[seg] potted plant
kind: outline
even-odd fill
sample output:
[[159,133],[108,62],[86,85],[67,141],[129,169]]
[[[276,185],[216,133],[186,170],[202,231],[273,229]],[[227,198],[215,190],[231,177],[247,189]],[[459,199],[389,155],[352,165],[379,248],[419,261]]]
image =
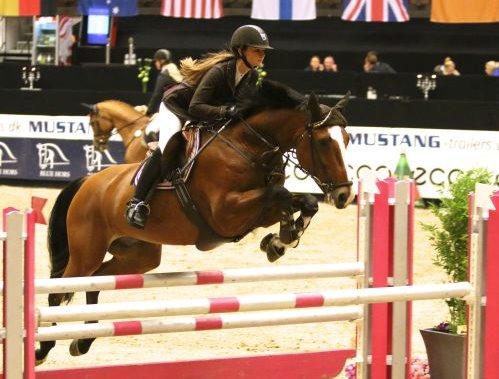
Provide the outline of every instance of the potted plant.
[[[442,191],[442,197],[441,204],[434,204],[429,208],[439,221],[438,225],[428,224],[423,224],[423,229],[427,231],[432,245],[435,249],[434,263],[445,271],[452,282],[467,281],[468,259],[468,238],[467,234],[468,222],[468,194],[474,191],[476,183],[491,183],[492,173],[484,169],[478,168],[462,173],[454,183],[450,184],[447,192]],[[464,300],[453,298],[446,300],[450,315],[450,320],[442,323],[433,328],[421,330],[428,357],[431,377],[441,379],[455,379],[464,378],[465,362],[465,347],[466,339],[464,334],[466,322],[466,304]]]

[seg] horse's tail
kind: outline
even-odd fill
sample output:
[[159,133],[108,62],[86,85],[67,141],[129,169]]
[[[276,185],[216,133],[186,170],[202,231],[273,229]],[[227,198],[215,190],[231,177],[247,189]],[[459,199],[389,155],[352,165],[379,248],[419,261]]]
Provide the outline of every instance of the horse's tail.
[[[84,177],[71,182],[68,186],[64,188],[58,196],[51,212],[48,228],[48,248],[50,256],[51,268],[50,278],[61,278],[69,260],[69,251],[67,230],[66,221],[67,213],[72,200],[86,178]],[[70,301],[73,295],[72,293],[64,294],[64,300]]]

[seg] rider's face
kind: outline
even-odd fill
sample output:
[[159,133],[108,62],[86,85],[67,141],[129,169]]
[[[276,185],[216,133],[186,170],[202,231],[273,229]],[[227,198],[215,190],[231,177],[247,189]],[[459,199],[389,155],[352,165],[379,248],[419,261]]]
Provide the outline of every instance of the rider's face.
[[261,66],[265,57],[265,49],[256,48],[252,47],[248,47],[245,51],[245,54],[246,58],[251,66],[255,67],[257,66]]

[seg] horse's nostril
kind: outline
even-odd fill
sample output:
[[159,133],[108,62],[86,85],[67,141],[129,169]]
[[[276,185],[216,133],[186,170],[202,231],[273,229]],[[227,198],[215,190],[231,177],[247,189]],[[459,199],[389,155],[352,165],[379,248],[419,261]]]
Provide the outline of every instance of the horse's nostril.
[[346,203],[347,199],[347,197],[345,193],[340,193],[338,196],[337,200],[339,205],[342,205]]

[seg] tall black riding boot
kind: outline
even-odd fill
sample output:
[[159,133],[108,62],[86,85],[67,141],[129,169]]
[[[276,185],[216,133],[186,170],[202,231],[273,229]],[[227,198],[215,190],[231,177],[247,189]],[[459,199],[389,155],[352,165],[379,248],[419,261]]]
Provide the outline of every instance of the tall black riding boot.
[[144,229],[148,216],[150,212],[150,208],[148,203],[148,199],[154,190],[154,188],[161,176],[162,154],[158,147],[147,160],[143,167],[142,172],[136,187],[135,195],[127,204],[125,214],[127,221],[130,225],[140,229]]

